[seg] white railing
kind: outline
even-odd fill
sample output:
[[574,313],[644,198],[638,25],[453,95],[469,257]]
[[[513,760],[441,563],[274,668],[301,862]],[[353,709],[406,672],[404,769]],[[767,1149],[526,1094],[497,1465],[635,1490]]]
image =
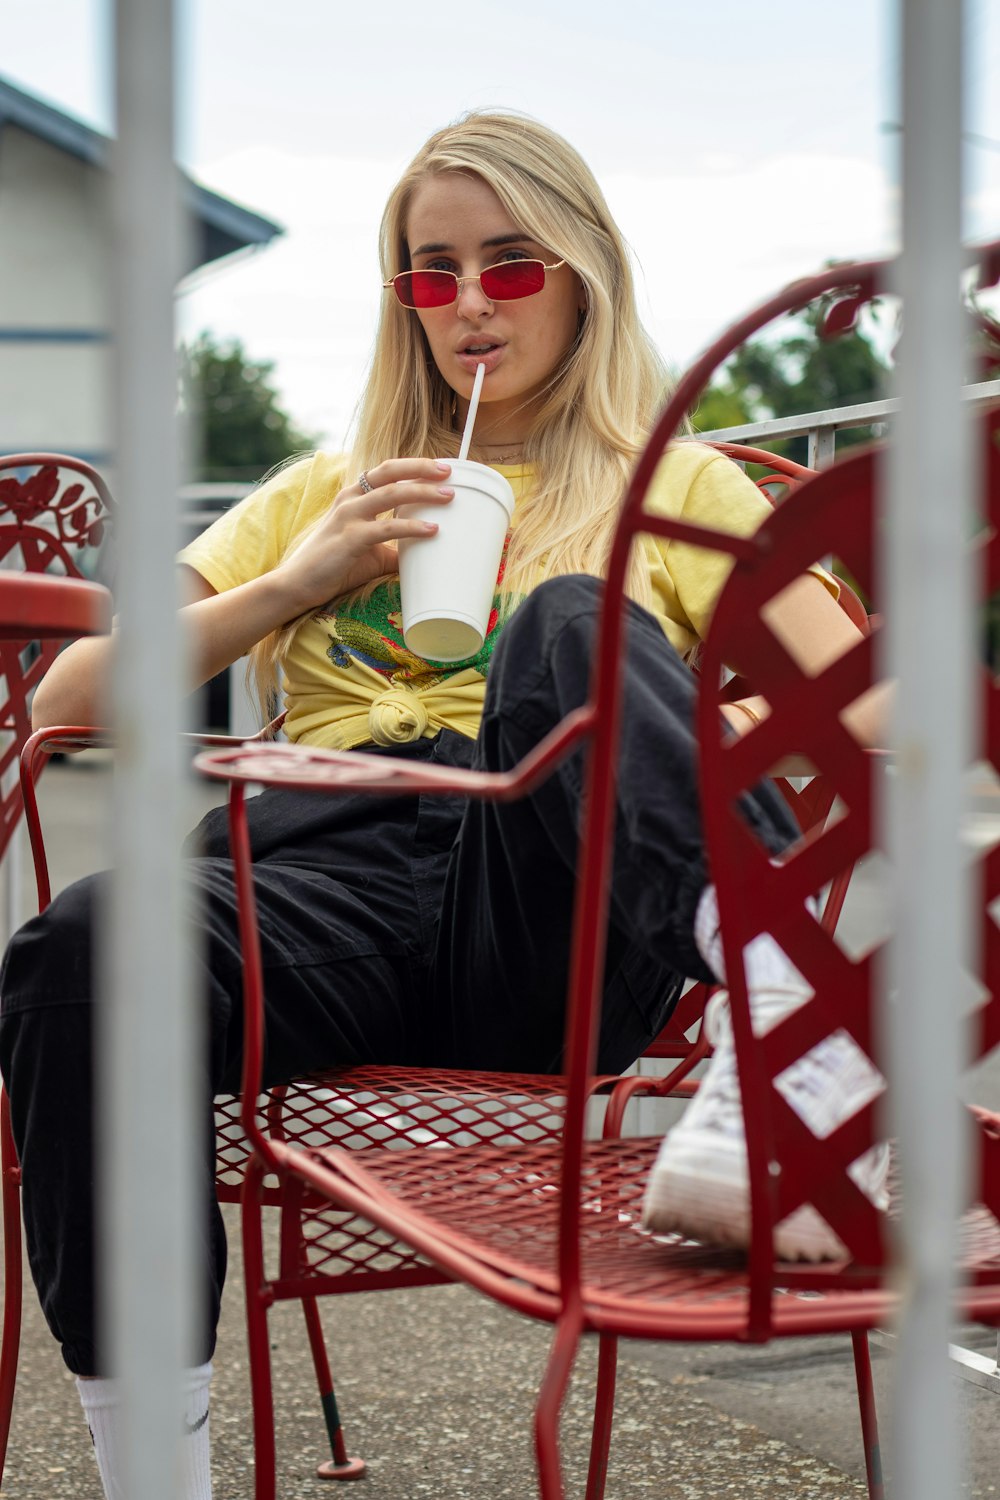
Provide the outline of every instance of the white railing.
[[[769,443],[801,436],[808,437],[807,466],[820,469],[834,460],[838,431],[863,427],[890,427],[899,410],[899,399],[888,399],[779,418],[769,418],[748,424],[695,433],[696,440],[738,443],[765,447]],[[966,386],[963,392],[964,402],[973,410],[1000,402],[1000,379]]]

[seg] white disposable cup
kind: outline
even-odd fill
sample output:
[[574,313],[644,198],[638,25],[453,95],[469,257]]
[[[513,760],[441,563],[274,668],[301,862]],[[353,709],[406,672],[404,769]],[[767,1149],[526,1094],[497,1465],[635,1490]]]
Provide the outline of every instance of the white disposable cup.
[[426,659],[445,662],[463,660],[475,655],[483,645],[494,600],[503,547],[514,508],[514,494],[508,481],[494,470],[471,460],[448,459],[452,473],[441,482],[454,487],[455,495],[446,505],[402,505],[397,508],[398,516],[434,521],[439,531],[424,538],[402,538],[398,545],[403,631],[406,648]]

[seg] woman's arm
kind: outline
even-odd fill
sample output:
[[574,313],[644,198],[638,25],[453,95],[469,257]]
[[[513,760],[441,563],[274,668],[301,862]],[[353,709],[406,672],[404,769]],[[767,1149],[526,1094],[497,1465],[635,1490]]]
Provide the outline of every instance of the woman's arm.
[[[32,704],[32,725],[35,730],[60,724],[101,725],[109,721],[106,697],[112,669],[116,633],[114,629],[111,635],[81,639],[68,646],[55,660],[36,690]],[[192,616],[195,609],[214,600],[223,599],[202,576],[187,566],[182,571],[181,593],[185,603],[180,613],[181,621],[193,623],[195,641],[206,635],[205,646],[211,641],[224,651],[225,631],[214,632],[210,618]],[[192,663],[192,689],[215,674],[210,667],[206,677],[200,676],[197,664]],[[204,659],[209,651],[196,647],[198,656]]]
[[[816,575],[808,574],[802,576],[766,607],[765,617],[779,640],[803,671],[810,676],[816,676],[856,644],[861,637],[857,628]],[[873,687],[842,714],[845,725],[863,747],[874,748],[886,744],[891,684],[883,683]],[[753,728],[753,716],[763,719],[768,713],[766,698],[754,696],[744,700],[752,713],[745,713],[737,703],[724,706],[723,712],[730,723],[741,736]]]
[[[368,472],[369,492],[354,484],[341,491],[318,526],[312,528],[274,569],[220,594],[192,568],[184,568],[185,604],[179,615],[189,643],[189,690],[193,691],[273,632],[335,597],[397,567],[396,543],[403,537],[425,537],[437,529],[433,523],[396,517],[395,507],[404,503],[447,504],[454,492],[446,483],[450,466],[431,460],[389,460]],[[31,709],[34,729],[61,724],[90,725],[108,722],[107,696],[114,651],[114,632],[110,636],[81,639],[60,654],[37,688]]]

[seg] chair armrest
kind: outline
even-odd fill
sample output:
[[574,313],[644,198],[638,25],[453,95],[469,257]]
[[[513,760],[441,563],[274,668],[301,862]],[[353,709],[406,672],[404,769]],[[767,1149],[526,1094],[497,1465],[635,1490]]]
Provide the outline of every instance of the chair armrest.
[[374,757],[347,751],[294,744],[286,745],[238,742],[235,749],[208,749],[195,758],[195,767],[208,778],[238,785],[250,783],[321,792],[360,791],[389,795],[414,794],[447,795],[462,794],[482,800],[515,801],[542,783],[568,754],[593,729],[595,714],[590,703],[571,712],[509,772],[489,772],[410,761],[387,756]]
[[[114,733],[110,728],[91,726],[52,726],[36,731],[26,741],[20,754],[20,778],[23,809],[34,865],[39,911],[43,911],[51,901],[51,885],[37,796],[37,783],[51,755],[60,751],[74,753],[87,749],[114,747]],[[236,736],[191,733],[182,735],[182,743],[203,748],[218,748],[270,740],[280,728],[286,716],[282,713],[246,741]]]

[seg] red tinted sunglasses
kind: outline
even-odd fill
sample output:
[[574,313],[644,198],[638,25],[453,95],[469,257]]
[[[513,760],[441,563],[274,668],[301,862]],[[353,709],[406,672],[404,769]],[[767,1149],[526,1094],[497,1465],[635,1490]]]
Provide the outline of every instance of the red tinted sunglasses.
[[485,297],[492,302],[516,300],[538,293],[544,286],[546,272],[560,268],[565,264],[563,260],[548,266],[538,259],[502,262],[486,268],[476,277],[459,277],[452,272],[436,270],[414,270],[402,272],[383,284],[384,289],[392,288],[402,306],[411,309],[422,309],[446,306],[456,301],[462,285],[467,282],[478,282]]

